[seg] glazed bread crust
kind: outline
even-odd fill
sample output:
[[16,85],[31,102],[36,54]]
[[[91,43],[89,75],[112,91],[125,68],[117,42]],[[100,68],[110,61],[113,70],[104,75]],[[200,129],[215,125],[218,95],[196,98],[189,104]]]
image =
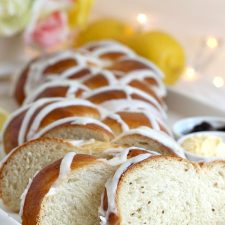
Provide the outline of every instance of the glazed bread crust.
[[[59,175],[60,166],[61,164],[61,159],[45,168],[41,171],[35,176],[27,193],[23,209],[22,222],[23,225],[39,225],[43,224],[43,220],[45,216],[43,213],[45,213],[45,206],[43,200],[50,189],[57,179]],[[97,161],[95,157],[87,155],[76,155],[73,160],[71,166],[71,173],[75,173],[83,168],[89,167],[101,164],[105,164],[103,162]]]

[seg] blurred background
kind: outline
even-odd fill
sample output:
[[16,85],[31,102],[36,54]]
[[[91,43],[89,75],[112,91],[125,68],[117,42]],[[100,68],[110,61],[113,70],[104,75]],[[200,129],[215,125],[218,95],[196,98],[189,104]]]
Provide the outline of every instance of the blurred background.
[[[77,18],[70,18],[70,28],[72,35],[66,38],[69,43],[60,44],[56,47],[41,46],[34,41],[44,42],[45,35],[40,34],[40,30],[43,31],[43,24],[37,24],[37,30],[33,23],[34,17],[24,26],[23,30],[9,35],[1,35],[0,42],[0,70],[1,84],[0,89],[1,97],[8,93],[9,89],[4,83],[8,76],[14,74],[22,66],[24,62],[35,56],[44,52],[48,49],[53,50],[70,45],[77,46],[76,39],[84,43],[85,36],[96,38],[98,30],[88,23],[101,19],[103,24],[98,27],[103,35],[110,32],[105,28],[104,21],[109,18],[132,28],[136,34],[159,30],[173,38],[181,47],[185,53],[185,62],[184,66],[177,49],[177,48],[168,43],[162,45],[159,51],[156,48],[154,54],[149,55],[145,51],[141,53],[151,59],[151,57],[157,57],[159,64],[163,61],[163,56],[155,52],[160,52],[170,48],[171,54],[175,62],[182,67],[182,72],[174,79],[170,73],[169,75],[173,82],[168,82],[168,85],[175,90],[184,94],[193,96],[216,107],[225,109],[225,105],[222,104],[225,93],[225,48],[224,44],[225,34],[225,19],[224,15],[225,9],[225,1],[221,0],[209,1],[211,0],[191,0],[187,1],[181,0],[159,1],[147,0],[94,0],[85,0],[81,1],[69,0],[64,1],[56,0],[48,0],[50,9],[57,2],[60,11],[64,11],[65,3],[69,4],[74,1],[76,6],[74,9]],[[6,16],[7,6],[0,6],[0,29],[7,33],[3,23]],[[138,51],[143,47],[138,44],[140,41],[135,40],[131,45]],[[22,10],[27,3],[29,9],[31,2],[45,2],[41,0],[31,1],[20,1],[23,3]],[[31,13],[37,15],[43,20],[42,15],[37,13],[39,5],[37,4]],[[155,38],[160,42],[163,34],[157,34]],[[121,32],[117,28],[109,27],[117,33]],[[47,23],[48,26],[54,24],[53,20]],[[25,14],[15,15],[21,19]],[[10,22],[10,29],[16,27]],[[14,2],[18,5],[19,0],[12,0]],[[121,40],[126,44],[130,41]],[[12,16],[14,12],[7,12]],[[155,46],[159,45],[156,40]],[[85,33],[89,28],[89,32]],[[34,30],[33,34],[30,33]]]

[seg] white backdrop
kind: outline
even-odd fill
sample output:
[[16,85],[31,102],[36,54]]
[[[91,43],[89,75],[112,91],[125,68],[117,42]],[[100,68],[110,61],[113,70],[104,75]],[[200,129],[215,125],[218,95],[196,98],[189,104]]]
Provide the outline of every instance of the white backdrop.
[[94,9],[94,12],[99,15],[115,16],[124,20],[131,21],[134,16],[139,12],[143,12],[147,14],[152,15],[153,19],[153,24],[158,27],[161,27],[168,30],[172,32],[175,31],[181,32],[183,34],[190,34],[194,33],[197,35],[203,35],[211,33],[225,36],[225,0],[95,0],[96,2]]

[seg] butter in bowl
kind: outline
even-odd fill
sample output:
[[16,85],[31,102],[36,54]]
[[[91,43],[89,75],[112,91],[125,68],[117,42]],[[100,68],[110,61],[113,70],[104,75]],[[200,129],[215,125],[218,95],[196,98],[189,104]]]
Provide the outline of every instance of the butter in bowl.
[[183,148],[186,156],[188,160],[199,162],[206,162],[221,159],[225,159],[225,132],[222,132],[211,131],[207,132],[201,132],[193,133],[186,135],[182,137],[178,140],[178,144]]

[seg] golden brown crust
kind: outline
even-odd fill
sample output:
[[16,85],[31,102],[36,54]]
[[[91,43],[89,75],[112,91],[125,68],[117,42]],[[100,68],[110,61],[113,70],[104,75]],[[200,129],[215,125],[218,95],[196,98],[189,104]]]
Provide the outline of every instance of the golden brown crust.
[[143,91],[151,96],[157,100],[161,105],[164,104],[162,99],[157,96],[155,92],[154,92],[148,82],[147,84],[145,81],[136,80],[132,80],[129,84],[128,82],[128,85]]
[[127,55],[126,54],[118,51],[119,52],[112,52],[103,54],[99,57],[102,59],[105,59],[113,61],[118,60],[123,57]]
[[[103,92],[92,95],[86,99],[96,104],[100,104],[106,101],[118,99],[127,99],[127,95],[125,91],[121,90],[115,90],[111,89],[113,90],[108,90]],[[134,93],[133,92],[130,96],[132,99],[141,100],[148,103],[149,104],[156,108],[158,107],[154,104],[154,103],[143,97],[138,94]]]
[[133,149],[129,151],[127,158],[129,159],[133,157],[135,157],[141,154],[143,154],[150,153],[146,150],[137,148],[133,148]]
[[[127,124],[130,129],[134,129],[142,126],[146,126],[150,128],[154,128],[145,114],[141,112],[133,112],[125,111],[121,111],[116,113],[117,114],[120,116],[123,121]],[[101,121],[110,127],[117,136],[123,132],[122,125],[117,120],[110,117],[106,117]],[[159,123],[158,122],[161,131],[165,132],[165,133],[169,134],[167,130]]]
[[12,119],[7,126],[3,134],[3,141],[4,149],[5,153],[8,153],[13,149],[18,146],[18,137],[19,133],[22,123],[24,117],[27,111],[28,110],[25,110],[23,111]]
[[[47,115],[45,117],[42,121],[40,127],[40,128],[44,127],[52,122],[68,117],[78,116],[85,117],[89,117],[98,119],[100,118],[100,114],[97,108],[96,108],[89,106],[79,105],[79,104],[74,106],[70,106],[54,109],[56,110],[53,110]],[[36,115],[35,113],[34,118]]]
[[77,65],[77,63],[75,59],[67,57],[69,58],[65,59],[64,59],[57,62],[46,67],[43,72],[43,75],[47,76],[53,74],[59,74],[68,69],[73,67]]
[[135,112],[118,112],[118,113],[120,116],[125,122],[129,127],[129,128],[133,129],[141,126],[146,126],[152,128],[152,125],[149,120],[143,113]]
[[[45,117],[42,121],[40,125],[40,129],[51,123],[57,120],[69,117],[75,116],[88,117],[99,119],[100,117],[100,113],[97,108],[92,107],[90,106],[77,105],[73,106],[69,106],[67,107],[58,108],[52,111],[47,115]],[[3,137],[3,141],[5,152],[8,153],[14,148],[18,146],[18,137],[21,125],[27,110],[25,110],[14,118],[10,122],[4,132]],[[31,125],[31,123],[40,111],[45,107],[51,103],[46,103],[41,106],[34,112],[28,125],[28,127],[27,131],[28,131]]]
[[56,84],[56,86],[47,88],[38,95],[36,97],[33,101],[33,102],[37,100],[37,99],[49,97],[65,97],[67,93],[68,89],[68,87],[57,86]]
[[[39,216],[42,202],[45,196],[48,192],[50,188],[54,183],[58,177],[59,175],[60,165],[62,160],[59,160],[54,163],[41,170],[34,178],[30,187],[27,194],[24,205],[22,219],[22,224],[25,225],[38,225]],[[87,165],[98,162],[95,157],[87,155],[83,155],[79,154],[74,157],[71,167],[72,171],[73,170],[79,169]]]
[[61,160],[60,160],[41,170],[33,180],[26,197],[23,210],[22,220],[22,224],[25,225],[38,225],[38,221],[39,213],[41,208],[41,204],[45,195],[47,194],[50,188],[56,180],[59,175],[59,172]]
[[90,88],[91,89],[95,89],[109,85],[109,83],[107,79],[106,80],[105,76],[100,73],[98,74],[96,74],[96,75],[89,78],[90,79],[85,80],[83,84]]
[[91,96],[87,98],[90,101],[96,104],[100,104],[106,101],[116,99],[126,99],[127,97],[125,92],[121,90],[111,90],[109,91],[105,91]]
[[23,70],[19,76],[17,80],[14,92],[14,97],[19,105],[23,105],[22,104],[25,98],[25,86],[28,76],[29,71],[31,64],[35,62],[38,59],[34,59],[32,60],[31,60]]
[[68,78],[70,80],[75,80],[80,78],[84,78],[86,76],[91,74],[91,73],[90,69],[86,68],[82,69],[80,71],[76,72],[75,73],[70,75]]
[[[55,85],[54,87],[49,87],[47,88],[35,97],[32,102],[36,101],[37,100],[42,98],[57,97],[66,97],[66,95],[69,89],[69,87],[63,86],[65,87]],[[81,94],[85,91],[80,88],[79,87],[75,93],[74,91],[74,97],[80,97],[81,95]]]
[[137,60],[133,59],[124,59],[122,60],[116,61],[115,63],[108,68],[109,69],[113,71],[118,71],[125,72],[125,73],[140,69],[149,69],[149,67],[143,63]]

